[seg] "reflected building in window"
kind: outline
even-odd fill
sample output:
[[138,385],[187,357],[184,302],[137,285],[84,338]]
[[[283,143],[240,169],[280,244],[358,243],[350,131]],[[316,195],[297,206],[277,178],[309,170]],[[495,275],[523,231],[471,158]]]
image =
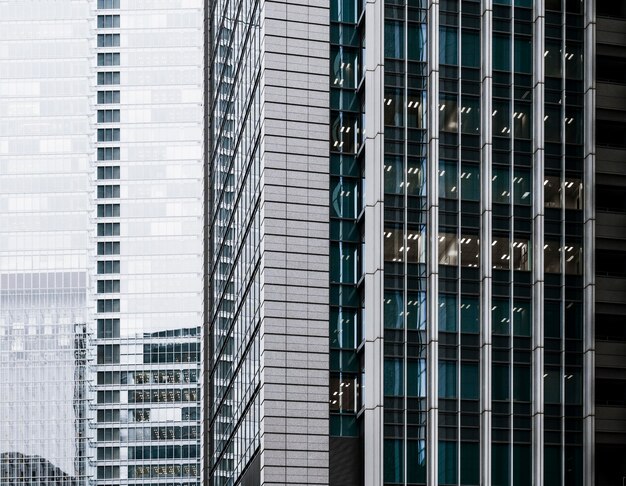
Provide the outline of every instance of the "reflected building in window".
[[[209,29],[209,252],[210,310],[208,314],[209,446],[214,453],[205,466],[214,485],[242,482],[356,485],[577,485],[594,483],[593,320],[595,278],[593,266],[595,142],[593,138],[595,1],[559,0],[331,0],[319,2],[244,2],[245,10],[226,0],[210,2]],[[238,428],[251,409],[257,410],[249,436]],[[318,398],[327,391],[328,441]],[[324,359],[329,378],[316,374]]]

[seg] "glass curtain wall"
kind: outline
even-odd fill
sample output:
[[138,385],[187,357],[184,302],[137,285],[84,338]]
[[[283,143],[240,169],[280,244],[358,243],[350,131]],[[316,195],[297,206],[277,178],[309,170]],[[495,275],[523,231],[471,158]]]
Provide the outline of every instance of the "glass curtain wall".
[[583,48],[584,32],[583,1],[548,0],[546,5],[545,74],[545,178],[544,182],[545,206],[545,373],[545,484],[583,485],[582,457],[583,431],[582,357],[583,335],[583,205],[582,190],[584,153],[583,138],[584,129],[583,112]]
[[384,192],[384,293],[383,297],[384,335],[383,392],[384,396],[383,455],[383,475],[385,484],[426,484],[426,193],[426,157],[427,151],[426,118],[427,51],[426,46],[426,23],[428,2],[419,0],[386,0],[385,4],[384,35]]
[[210,458],[207,472],[210,485],[235,485],[260,445],[260,398],[258,393],[260,380],[260,283],[259,272],[260,250],[260,136],[261,100],[259,87],[260,65],[260,2],[252,0],[238,2],[215,0],[210,3],[208,15],[211,41],[209,55],[211,98],[214,102],[208,108],[210,132],[209,163],[209,244],[212,266],[209,270],[209,329],[207,369],[210,375],[204,382],[211,384],[206,405]]
[[330,203],[330,384],[329,396],[330,416],[330,435],[337,437],[356,437],[361,435],[362,425],[356,418],[362,406],[361,393],[362,356],[357,351],[363,339],[363,299],[362,288],[363,242],[364,153],[362,140],[364,71],[363,66],[363,29],[361,0],[331,0],[330,109],[330,152],[331,156]]

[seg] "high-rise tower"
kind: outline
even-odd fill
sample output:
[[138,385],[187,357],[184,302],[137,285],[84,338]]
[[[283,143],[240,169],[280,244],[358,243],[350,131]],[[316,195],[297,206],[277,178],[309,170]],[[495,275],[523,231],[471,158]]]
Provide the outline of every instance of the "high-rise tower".
[[[212,308],[208,315],[208,443],[213,454],[205,465],[211,484],[280,483],[362,485],[588,485],[594,481],[594,188],[594,2],[573,0],[347,0],[234,2],[215,0],[208,9],[209,37],[209,275]],[[325,417],[318,400],[327,388],[330,439],[325,441]]]

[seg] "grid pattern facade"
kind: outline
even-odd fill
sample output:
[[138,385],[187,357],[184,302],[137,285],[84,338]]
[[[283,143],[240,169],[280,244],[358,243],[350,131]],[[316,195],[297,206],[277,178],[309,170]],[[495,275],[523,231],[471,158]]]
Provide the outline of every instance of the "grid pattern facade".
[[202,1],[155,2],[151,1],[99,0],[93,2],[95,54],[96,157],[93,165],[95,206],[94,211],[96,259],[94,270],[96,360],[93,366],[95,402],[93,429],[94,484],[199,486],[201,473],[200,362],[203,311],[202,140],[203,87],[202,72]]
[[0,367],[0,484],[23,484],[25,479],[44,485],[85,485],[90,473],[88,438],[89,401],[87,368],[90,355],[87,348],[89,342],[88,307],[89,278],[87,271],[89,249],[90,201],[90,154],[93,149],[90,102],[91,66],[89,61],[90,45],[90,2],[81,0],[50,2],[0,1]]
[[[346,33],[358,32],[364,74],[354,94],[341,84],[354,56],[331,64],[331,116],[341,120],[331,132],[330,151],[356,154],[359,166],[344,183],[338,170],[331,180],[331,215],[334,227],[356,220],[362,230],[331,239],[331,286],[347,282],[355,296],[349,316],[364,310],[362,327],[344,318],[331,320],[331,388],[329,397],[334,437],[361,436],[364,452],[350,458],[364,474],[364,484],[526,485],[533,484],[591,484],[593,473],[593,240],[593,171],[594,167],[592,58],[594,25],[593,2],[529,1],[354,1],[331,1],[332,20],[331,41],[341,53]],[[358,135],[362,122],[364,151],[341,142]],[[362,203],[354,192],[362,173],[367,189]],[[331,465],[331,482],[341,474]],[[347,336],[346,350],[338,342],[338,337]],[[346,393],[350,386],[360,387],[360,393]]]
[[205,474],[211,485],[234,485],[260,447],[260,324],[261,281],[259,269],[261,253],[260,239],[261,103],[260,75],[261,71],[260,2],[252,0],[237,2],[220,0],[210,2],[209,21],[210,48],[208,53],[210,102],[207,107],[210,139],[209,158],[208,222],[210,256],[208,268],[210,309],[208,319],[207,362],[207,401],[205,405],[208,427],[208,454]]

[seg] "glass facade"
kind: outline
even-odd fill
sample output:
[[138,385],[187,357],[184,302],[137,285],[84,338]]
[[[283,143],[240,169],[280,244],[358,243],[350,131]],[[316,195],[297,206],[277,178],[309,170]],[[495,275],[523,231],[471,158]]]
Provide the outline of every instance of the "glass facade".
[[87,377],[89,330],[89,277],[88,272],[90,197],[90,159],[92,130],[90,122],[89,1],[62,1],[56,3],[7,1],[0,3],[0,386],[0,484],[16,484],[26,477],[40,485],[66,485],[85,484],[90,473],[88,440],[89,388]]
[[208,54],[210,103],[207,107],[210,144],[208,151],[209,177],[208,197],[209,264],[208,273],[210,309],[208,319],[207,359],[206,363],[208,388],[206,405],[208,453],[205,474],[212,485],[234,485],[258,450],[260,443],[260,333],[261,305],[260,249],[261,99],[260,76],[261,70],[260,1],[248,0],[238,3],[222,0],[212,1],[208,14],[211,42]]

